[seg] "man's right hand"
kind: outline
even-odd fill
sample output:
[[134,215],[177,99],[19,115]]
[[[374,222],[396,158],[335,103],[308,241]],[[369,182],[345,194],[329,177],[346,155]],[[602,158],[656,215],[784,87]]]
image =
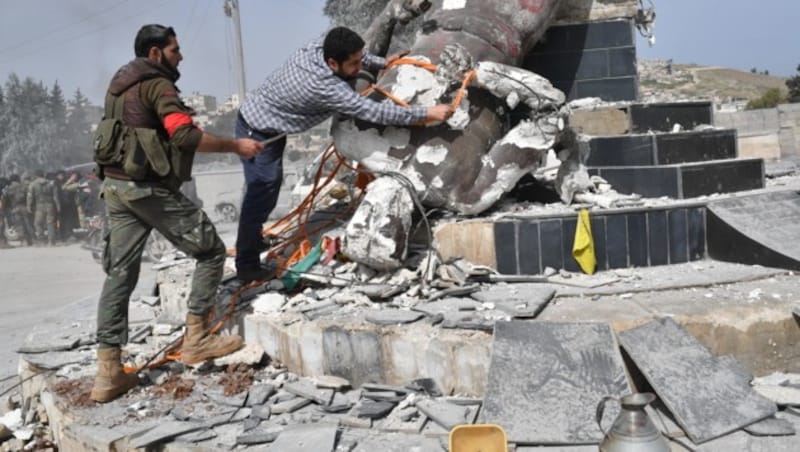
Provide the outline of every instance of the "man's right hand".
[[235,139],[236,145],[235,150],[236,154],[245,159],[250,159],[254,157],[261,152],[262,152],[264,147],[261,142],[248,138]]
[[427,118],[429,121],[440,122],[445,121],[453,115],[454,109],[451,105],[447,104],[438,104],[427,109]]

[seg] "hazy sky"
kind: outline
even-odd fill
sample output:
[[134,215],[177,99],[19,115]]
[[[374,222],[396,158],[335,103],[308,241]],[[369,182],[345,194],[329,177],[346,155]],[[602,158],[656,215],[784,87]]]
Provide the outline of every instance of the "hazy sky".
[[[138,28],[145,23],[159,23],[175,27],[185,58],[179,67],[183,75],[179,84],[184,93],[199,92],[216,95],[220,102],[236,89],[232,55],[232,21],[224,15],[221,0],[0,0],[0,82],[5,82],[9,73],[16,72],[20,77],[30,76],[51,86],[57,79],[69,97],[79,86],[94,104],[100,104],[108,82],[115,70],[133,57],[133,39]],[[753,67],[778,75],[794,75],[800,60],[800,37],[792,31],[800,20],[800,0],[657,0],[657,45],[650,49],[643,40],[638,41],[640,58],[673,58],[676,63],[693,63],[722,66],[748,70]],[[321,13],[324,0],[240,0],[247,82],[251,90],[292,51],[327,28],[328,20]]]

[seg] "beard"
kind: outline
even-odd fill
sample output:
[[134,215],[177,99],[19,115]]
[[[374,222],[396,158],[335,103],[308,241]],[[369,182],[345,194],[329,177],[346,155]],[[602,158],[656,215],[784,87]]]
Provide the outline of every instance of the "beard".
[[178,81],[176,80],[180,77],[180,73],[178,70],[176,66],[174,66],[162,55],[160,59],[159,64],[163,65],[165,67],[171,72],[175,73],[175,80]]
[[335,71],[335,75],[340,78],[346,81],[352,81],[358,78],[358,73],[352,74],[348,74],[340,70],[336,72]]

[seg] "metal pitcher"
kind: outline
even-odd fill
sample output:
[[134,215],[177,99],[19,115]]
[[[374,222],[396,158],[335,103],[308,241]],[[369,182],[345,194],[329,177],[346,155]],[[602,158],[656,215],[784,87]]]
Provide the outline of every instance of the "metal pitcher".
[[[603,398],[597,406],[596,419],[599,427],[605,435],[599,447],[600,452],[670,452],[669,445],[644,410],[646,406],[655,400],[655,395],[651,393],[636,393],[619,398],[608,396]],[[603,430],[601,423],[606,405],[610,401],[616,401],[621,407],[620,413],[608,431]]]

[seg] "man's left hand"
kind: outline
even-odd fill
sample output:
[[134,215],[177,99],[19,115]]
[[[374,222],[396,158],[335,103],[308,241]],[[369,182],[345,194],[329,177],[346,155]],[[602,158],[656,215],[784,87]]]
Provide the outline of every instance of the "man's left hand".
[[389,67],[393,62],[409,54],[409,50],[406,50],[390,56],[385,59],[385,67]]

